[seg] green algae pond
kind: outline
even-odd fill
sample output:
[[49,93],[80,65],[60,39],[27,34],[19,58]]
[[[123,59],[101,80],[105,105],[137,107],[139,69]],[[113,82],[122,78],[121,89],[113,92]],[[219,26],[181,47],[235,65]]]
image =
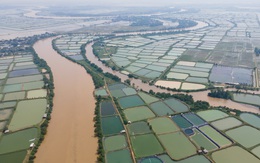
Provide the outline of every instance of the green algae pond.
[[137,122],[133,123],[132,123],[128,125],[127,124],[129,134],[132,135],[145,134],[150,133],[152,132],[149,126],[146,122],[142,121]]
[[225,130],[235,127],[242,125],[242,122],[237,119],[233,117],[230,117],[222,119],[212,122],[211,125],[220,130]]
[[260,143],[260,131],[250,126],[243,126],[233,129],[227,131],[226,134],[234,140],[243,146],[247,148],[253,147],[254,146]]
[[207,150],[210,151],[217,149],[218,147],[213,143],[206,137],[196,129],[194,129],[194,132],[195,134],[191,136],[191,139],[194,141],[198,148],[203,147]]
[[156,115],[161,116],[169,115],[174,114],[174,111],[168,106],[163,102],[161,101],[157,101],[159,102],[152,103],[150,106],[154,113],[155,111]]
[[106,154],[106,162],[109,163],[133,163],[133,161],[131,157],[130,151],[128,149],[124,149],[122,150],[121,150],[110,152]]
[[209,121],[213,121],[227,117],[228,117],[228,114],[225,113],[221,111],[217,110],[208,110],[204,111],[201,111],[196,114],[198,115],[205,120],[209,122]]
[[179,161],[175,161],[171,159],[168,155],[164,154],[164,155],[157,156],[165,163],[211,163],[205,156],[201,155],[197,155],[184,159]]
[[199,130],[200,130],[205,134],[216,143],[221,147],[224,147],[232,144],[232,142],[227,138],[221,134],[213,128],[211,126],[207,125],[204,126],[199,128]]
[[132,95],[134,96],[129,96],[120,98],[119,101],[120,106],[124,109],[134,107],[141,106],[145,104],[142,99],[138,96],[136,95]]
[[132,145],[132,147],[136,157],[138,158],[145,157],[149,156],[163,153],[163,148],[159,142],[154,134],[144,134],[146,135],[142,135],[132,136],[130,137]]
[[112,135],[120,133],[120,131],[124,130],[123,124],[122,123],[119,117],[120,116],[108,116],[110,117],[105,117],[101,118],[101,125],[102,131],[104,135]]
[[10,131],[11,130],[12,131],[24,128],[29,127],[36,125],[42,121],[42,118],[45,113],[47,106],[47,100],[45,99],[36,99],[32,100],[27,100],[18,102],[18,104],[10,123],[8,127]]
[[143,92],[139,92],[138,95],[142,98],[145,103],[149,104],[154,102],[159,101],[159,99],[150,95]]
[[8,134],[4,135],[1,140],[0,143],[0,154],[8,153],[17,151],[24,150],[29,148],[30,144],[34,142],[38,135],[38,129],[36,128],[31,128],[29,129],[23,130],[21,131]]
[[153,131],[157,134],[160,134],[174,132],[179,130],[179,129],[176,125],[171,119],[167,117],[168,118],[164,117],[160,117],[158,118],[152,119],[148,121],[150,126],[151,126]]
[[128,145],[126,141],[126,139],[124,135],[114,135],[116,136],[106,137],[105,137],[103,141],[104,143],[105,152],[106,151],[113,151],[122,149],[127,147]]
[[260,106],[260,96],[256,95],[249,94],[239,93],[233,93],[234,102],[235,101],[245,103],[255,105]]
[[259,159],[257,158],[253,155],[240,147],[236,146],[234,146],[218,151],[214,152],[212,155],[213,160],[217,163],[247,163],[245,162],[252,163],[259,163]]
[[126,109],[123,111],[127,119],[132,122],[137,121],[143,120],[155,117],[154,113],[147,107],[145,106],[139,106],[141,107],[137,107]]
[[242,113],[240,116],[241,119],[245,122],[255,127],[260,129],[260,117],[253,114],[247,113]]
[[26,154],[27,154],[27,150],[21,150],[23,151],[14,152],[5,154],[1,154],[0,157],[0,162],[3,163],[22,163],[25,158]]
[[196,148],[182,132],[177,132],[173,133],[160,135],[158,137],[160,141],[164,147],[171,158],[175,160],[179,160],[193,155],[196,154],[197,149]]
[[176,112],[178,113],[185,112],[189,111],[189,109],[187,105],[174,98],[171,98],[163,101],[172,109]]

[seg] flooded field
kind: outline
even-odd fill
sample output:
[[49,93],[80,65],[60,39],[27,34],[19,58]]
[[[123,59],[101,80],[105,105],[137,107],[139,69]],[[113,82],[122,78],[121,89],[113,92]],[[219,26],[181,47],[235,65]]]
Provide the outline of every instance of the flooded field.
[[43,58],[51,68],[54,76],[55,93],[54,104],[52,115],[52,118],[49,125],[47,134],[36,155],[35,163],[48,162],[84,162],[84,160],[88,160],[90,162],[95,162],[96,158],[97,140],[94,136],[94,123],[93,121],[95,102],[93,95],[94,86],[91,78],[83,68],[73,63],[62,57],[53,50],[51,44],[52,38],[37,42],[34,47],[40,58]]

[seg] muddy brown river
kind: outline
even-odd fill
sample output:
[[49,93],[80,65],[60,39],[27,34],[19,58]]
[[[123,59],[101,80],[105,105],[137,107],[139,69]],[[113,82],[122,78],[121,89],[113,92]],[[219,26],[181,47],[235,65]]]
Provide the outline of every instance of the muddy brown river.
[[54,105],[52,114],[52,118],[50,121],[47,134],[36,155],[35,163],[72,163],[95,162],[97,157],[96,153],[97,147],[97,140],[94,136],[94,123],[93,121],[95,104],[95,100],[93,96],[94,85],[91,76],[87,74],[84,68],[64,58],[54,51],[51,44],[52,38],[39,41],[33,46],[38,55],[47,62],[53,72],[55,88],[54,91],[55,95],[54,100]]

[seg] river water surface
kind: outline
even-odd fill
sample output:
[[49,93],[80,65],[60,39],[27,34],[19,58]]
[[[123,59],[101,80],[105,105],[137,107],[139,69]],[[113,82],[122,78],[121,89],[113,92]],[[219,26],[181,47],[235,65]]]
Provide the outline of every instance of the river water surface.
[[38,55],[47,62],[53,72],[55,88],[54,91],[55,94],[53,111],[51,115],[52,118],[49,125],[47,134],[36,155],[35,163],[72,163],[95,162],[97,157],[96,153],[97,147],[97,140],[94,136],[94,123],[93,121],[95,104],[95,100],[93,96],[94,85],[91,76],[87,74],[84,68],[62,57],[53,50],[51,42],[53,38],[43,40],[39,41],[33,46]]

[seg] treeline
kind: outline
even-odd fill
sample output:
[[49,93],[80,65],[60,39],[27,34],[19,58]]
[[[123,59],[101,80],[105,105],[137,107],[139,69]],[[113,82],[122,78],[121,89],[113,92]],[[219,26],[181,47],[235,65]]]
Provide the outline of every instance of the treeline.
[[226,90],[226,92],[223,88],[219,88],[217,89],[211,90],[208,94],[208,96],[216,98],[229,99],[233,98],[232,97],[232,93],[230,91]]
[[260,49],[256,47],[255,47],[254,51],[256,56],[258,57],[260,54]]
[[175,98],[181,101],[190,106],[191,111],[205,110],[209,109],[210,106],[208,102],[204,101],[200,101],[200,100],[195,102],[192,95],[184,94],[178,94],[162,93],[156,93],[152,90],[150,90],[149,93],[156,96],[157,97],[161,99],[174,98]]
[[52,72],[50,68],[45,60],[39,58],[39,57],[35,51],[32,46],[33,44],[30,47],[30,51],[33,55],[33,61],[39,68],[43,68],[46,69],[46,73],[48,73],[50,78],[48,79],[44,74],[43,78],[44,84],[44,88],[48,90],[48,94],[47,98],[48,102],[47,111],[47,116],[45,121],[41,124],[40,129],[40,134],[38,142],[36,143],[34,148],[32,150],[29,157],[29,163],[32,163],[34,160],[36,156],[35,155],[40,145],[44,139],[44,135],[45,136],[47,132],[47,128],[49,123],[49,121],[51,118],[51,114],[53,107],[54,89],[53,76]]
[[195,26],[199,23],[196,22],[191,20],[178,20],[179,24],[176,28],[187,28]]

